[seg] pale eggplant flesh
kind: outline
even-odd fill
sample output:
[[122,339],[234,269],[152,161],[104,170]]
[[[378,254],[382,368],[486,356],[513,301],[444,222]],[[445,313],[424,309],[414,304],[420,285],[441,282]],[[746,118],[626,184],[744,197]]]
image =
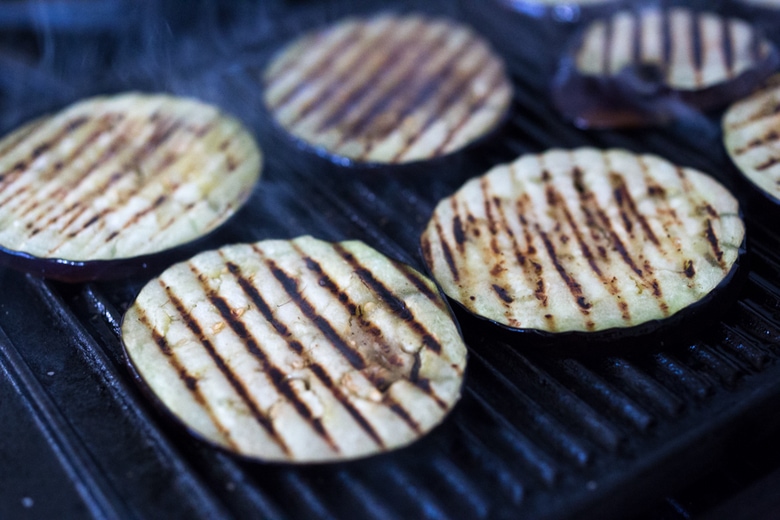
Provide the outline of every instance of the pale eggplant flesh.
[[775,205],[780,204],[780,136],[780,74],[773,76],[758,90],[749,96],[733,104],[725,113],[722,120],[722,129],[724,146],[732,161],[744,177],[759,192]]
[[419,162],[449,155],[479,140],[501,125],[509,109],[513,89],[501,59],[484,40],[470,29],[453,21],[414,14],[398,15],[388,13],[365,18],[348,18],[328,27],[303,35],[280,50],[266,67],[262,75],[264,105],[272,119],[287,133],[318,154],[344,165],[399,165]]
[[26,124],[0,140],[0,263],[37,275],[72,282],[125,277],[155,262],[160,254],[176,251],[211,233],[235,213],[249,197],[261,174],[262,155],[253,137],[238,120],[201,101],[164,94],[127,93],[87,99]]
[[167,413],[197,437],[238,456],[257,461],[280,463],[311,463],[340,462],[387,452],[414,443],[441,422],[459,399],[466,362],[466,347],[445,299],[433,282],[412,268],[394,261],[359,241],[332,243],[306,236],[290,240],[267,240],[251,244],[237,244],[202,253],[171,267],[149,282],[126,312],[121,326],[124,349],[138,380]]
[[574,41],[562,59],[553,82],[552,95],[554,104],[564,116],[582,128],[612,128],[666,124],[683,118],[695,118],[698,113],[722,107],[752,91],[780,65],[778,50],[757,28],[742,20],[704,11],[697,11],[682,7],[672,7],[667,9],[651,8],[620,11],[608,17],[591,22]]
[[[470,181],[437,206],[421,238],[421,249],[426,265],[445,293],[470,313],[497,324],[505,330],[522,333],[531,345],[567,344],[575,348],[630,339],[676,324],[696,313],[705,315],[713,309],[708,302],[724,303],[722,290],[734,282],[745,247],[745,231],[737,199],[714,178],[692,169],[677,166],[657,156],[632,154],[626,150],[582,148],[525,155]],[[633,343],[625,340],[621,347],[630,349]]]

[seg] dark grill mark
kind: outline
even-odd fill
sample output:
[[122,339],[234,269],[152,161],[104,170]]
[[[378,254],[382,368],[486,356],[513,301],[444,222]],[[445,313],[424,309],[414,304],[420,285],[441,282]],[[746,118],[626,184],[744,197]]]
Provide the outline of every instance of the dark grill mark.
[[[57,206],[68,193],[79,188],[79,186],[103,164],[109,160],[127,144],[127,137],[125,133],[121,133],[111,141],[106,149],[74,179],[67,184],[61,186],[49,196],[45,211],[49,211]],[[78,146],[65,160],[69,163],[74,160],[83,152],[99,137],[118,121],[124,117],[120,114],[107,114],[98,121],[98,127],[84,140]],[[74,205],[64,210],[51,214],[41,227],[46,227],[63,218],[78,207],[78,213],[74,215],[60,228],[67,229],[84,213],[89,209],[86,205]],[[91,190],[89,196],[104,191],[108,184],[104,183]],[[55,173],[50,170],[39,180],[43,181]],[[78,235],[78,231],[67,235],[71,238]],[[33,207],[26,210],[28,212],[38,205],[33,200]],[[112,175],[110,182],[115,180]],[[63,244],[59,244],[54,250],[58,248]]]
[[358,409],[354,407],[348,399],[339,389],[324,369],[318,363],[312,363],[308,366],[319,380],[328,388],[329,388],[336,398],[345,408],[350,415],[360,427],[379,447],[384,448],[385,444],[366,418],[362,415]]
[[[521,197],[516,203],[516,210],[518,219],[522,225],[525,243],[527,248],[525,254],[521,251],[519,245],[514,237],[512,237],[513,248],[516,257],[526,278],[534,289],[534,293],[537,300],[546,308],[548,303],[542,265],[536,259],[536,249],[533,245],[533,236],[525,216],[527,199]],[[503,221],[508,221],[502,207],[498,209]]]
[[[335,48],[325,53],[325,59],[319,61],[314,64],[312,69],[305,71],[302,79],[280,99],[275,103],[274,107],[279,108],[284,106],[311,83],[311,78],[316,78],[322,75],[324,71],[328,70],[351,45],[360,39],[363,31],[360,26],[354,28],[346,37],[339,42]],[[296,60],[290,59],[283,70],[276,72],[276,76],[267,81],[267,89],[277,80],[281,79],[285,72],[294,65]]]
[[780,140],[780,133],[773,129],[770,129],[766,134],[759,138],[754,139],[746,144],[748,145],[741,148],[734,150],[734,155],[742,155],[753,149],[776,142],[776,141]]
[[[313,112],[322,107],[327,107],[332,103],[331,99],[350,86],[342,81],[332,81],[333,76],[329,68],[319,69],[319,76],[310,74],[300,79],[301,83],[311,85],[317,85],[321,91],[299,107],[295,116],[286,126],[293,127]],[[383,41],[387,34],[392,28],[391,23],[369,39],[362,39],[360,43],[361,47],[350,63],[344,67],[345,70],[360,71],[360,64],[364,64],[374,50],[374,45]],[[349,78],[353,81],[361,77],[359,73]],[[335,56],[341,62],[344,57]],[[334,59],[332,64],[338,63]]]
[[[8,171],[3,172],[0,176],[0,182],[5,183],[16,178],[20,174],[26,170],[34,160],[43,150],[47,150],[56,146],[69,132],[78,128],[87,122],[89,118],[83,116],[72,120],[62,128],[59,129],[50,137],[33,150],[32,156],[17,163]],[[48,119],[43,119],[31,124],[30,127],[23,131],[4,146],[0,154],[1,156],[13,148],[21,145],[26,140],[33,140],[37,130],[42,129],[46,129],[50,123]]]
[[409,282],[413,284],[418,291],[423,294],[433,303],[439,308],[444,308],[445,306],[443,300],[437,291],[433,289],[422,279],[420,274],[410,267],[405,264],[396,264],[396,266],[402,274],[406,277]]
[[[620,208],[627,208],[630,213],[639,224],[647,238],[656,246],[660,246],[660,242],[647,221],[646,217],[639,212],[633,199],[631,196],[625,183],[625,179],[613,172],[610,177],[612,182],[616,187],[614,189],[614,197]],[[623,213],[623,217],[626,222],[626,229],[630,233],[632,229],[632,221],[627,215]]]
[[700,87],[703,83],[702,76],[703,54],[704,50],[702,44],[703,21],[701,17],[693,13],[690,17],[690,28],[686,37],[690,37],[690,46],[692,54],[691,60],[696,80],[695,84]]
[[407,425],[419,436],[421,436],[423,432],[419,425],[408,413],[404,408],[390,398],[389,395],[385,395],[385,399],[389,408],[397,415],[402,418]]
[[[240,319],[236,319],[226,301],[213,291],[203,286],[212,305],[217,309],[224,320],[233,331],[243,342],[249,353],[258,360],[271,381],[274,387],[288,402],[292,404],[298,414],[303,418],[308,421],[315,431],[328,445],[337,454],[340,450],[324,427],[321,420],[315,417],[307,405],[299,398],[286,374],[271,362],[261,347]],[[195,275],[198,276],[198,271],[191,267]]]
[[555,247],[546,232],[545,233],[537,223],[536,231],[542,240],[550,259],[555,267],[561,278],[564,282],[575,299],[582,312],[587,315],[588,311],[591,306],[584,297],[581,286],[572,275],[569,274],[561,263],[556,253]]
[[712,221],[709,219],[707,219],[706,224],[705,236],[710,244],[712,250],[715,257],[721,268],[725,268],[723,261],[723,252],[719,246],[717,237],[712,226]]
[[[157,330],[153,328],[142,308],[138,308],[139,320],[151,333],[155,343],[171,365],[190,392],[195,400],[206,412],[209,416],[213,425],[222,433],[223,437],[232,448],[239,449],[231,438],[230,431],[223,426],[217,419],[213,411],[208,402],[204,397],[198,385],[198,379],[188,373],[186,369],[180,362],[173,352],[166,340]],[[287,448],[280,438],[278,443],[281,449],[288,454]]]
[[[463,249],[463,245],[466,241],[466,237],[460,216],[456,213],[453,219],[453,235],[460,251],[464,250]],[[455,213],[458,208],[454,208]],[[456,200],[453,196],[452,201]]]
[[475,100],[472,99],[468,109],[457,123],[450,128],[447,135],[440,145],[434,150],[434,155],[442,154],[447,148],[452,140],[468,121],[480,110],[484,107],[487,101],[492,95],[505,81],[503,73],[499,68],[493,76],[487,89],[480,97]]
[[721,37],[724,60],[724,64],[728,74],[728,77],[733,77],[735,74],[735,62],[734,58],[733,33],[732,22],[727,20],[722,20],[720,25],[721,31]]
[[[418,93],[432,94],[434,90],[427,79],[431,71],[426,70],[424,74],[419,73],[423,68],[422,64],[427,62],[433,53],[444,44],[448,35],[446,31],[432,42],[427,42],[424,46],[420,44],[414,46],[420,48],[421,52],[412,59],[406,58],[411,66],[391,84],[381,87],[385,89],[381,96],[376,100],[345,129],[345,135],[353,137],[364,135],[369,128],[371,136],[378,138],[386,137],[397,125],[400,118],[397,114],[415,109],[427,99],[427,95],[422,95]],[[376,118],[381,115],[381,119]]]
[[169,299],[176,309],[185,324],[198,339],[217,367],[246,405],[253,417],[258,423],[280,447],[286,454],[290,454],[289,449],[275,428],[272,422],[258,407],[241,381],[237,379],[230,368],[217,352],[213,345],[205,336],[198,322],[191,318],[187,310],[172,290],[161,281],[160,283]]
[[[297,281],[287,275],[273,260],[265,258],[260,250],[253,246],[253,250],[262,258],[275,278],[279,281],[287,294],[304,314],[323,334],[356,370],[362,370],[368,366],[362,356],[342,339],[327,320],[317,314],[315,310],[308,301],[304,299],[300,293]],[[419,427],[397,403],[390,406],[391,410],[404,420],[414,431],[419,432]],[[388,395],[384,393],[384,400],[391,400]],[[423,343],[430,348],[432,347],[426,343],[423,337]],[[341,247],[337,245],[337,249]]]
[[[273,260],[267,259],[265,261],[273,276],[279,281],[286,292],[304,314],[339,351],[350,364],[357,370],[361,370],[366,367],[366,363],[358,351],[354,349],[343,340],[328,321],[317,313],[315,308],[301,295],[297,280],[287,275]],[[262,256],[260,251],[254,248],[256,252]]]
[[394,294],[381,281],[376,279],[371,271],[362,266],[353,255],[344,249],[340,244],[336,244],[334,248],[353,268],[358,276],[383,302],[395,315],[407,323],[411,329],[417,333],[421,338],[423,345],[436,354],[440,354],[442,348],[440,343],[435,339],[421,322],[417,321],[411,310],[409,310],[405,303]]
[[[307,256],[301,251],[295,248],[301,255],[308,269],[320,277],[319,284],[329,290],[332,295],[347,308],[351,315],[360,321],[361,327],[375,336],[382,336],[382,331],[375,325],[356,313],[358,307],[351,302],[348,295],[340,289],[315,260]],[[419,379],[420,365],[420,354],[418,350],[414,355],[414,359],[409,375],[409,381],[419,388],[435,401],[440,406],[444,405],[446,411],[447,405],[433,391],[431,386]],[[387,381],[380,377],[372,377],[372,373],[367,375],[377,389],[384,393],[394,381]],[[386,361],[400,367],[404,365],[403,360],[399,359],[395,362],[393,357],[385,356]]]
[[[382,131],[371,132],[378,138],[387,137],[400,123],[415,110],[421,107],[431,99],[437,92],[437,86],[452,73],[464,48],[462,45],[457,51],[453,53],[439,70],[420,75],[408,85],[406,91],[414,93],[403,99],[399,98],[390,106],[393,117],[385,123]],[[372,149],[373,143],[369,143],[366,153]]]
[[[40,119],[30,123],[18,130],[13,134],[4,138],[4,144],[0,148],[0,157],[3,156],[26,140],[30,139],[33,134],[39,129],[45,126],[46,120]],[[4,175],[9,172],[0,173],[0,182],[2,182]]]
[[758,164],[755,168],[756,170],[761,171],[767,170],[780,162],[779,158],[773,156],[768,159],[762,163]]
[[756,62],[761,60],[763,56],[763,41],[759,37],[756,31],[750,30],[751,35],[750,48],[751,58],[752,62]]
[[643,33],[642,17],[634,15],[632,19],[632,24],[633,30],[631,43],[632,47],[632,60],[633,64],[639,65],[644,62],[643,55],[642,41]]
[[613,229],[607,215],[599,207],[598,214],[599,218],[608,234],[613,247],[618,253],[626,264],[639,276],[643,276],[643,272],[636,264],[629,254],[625,246]]
[[420,379],[413,381],[417,387],[433,399],[436,403],[438,407],[442,410],[446,412],[449,408],[446,402],[443,401],[440,397],[436,395],[430,383],[430,380],[424,378],[420,378]]
[[[380,45],[384,51],[380,54],[371,54],[366,58],[381,57],[371,70],[367,70],[364,62],[361,72],[362,76],[358,75],[341,82],[343,89],[349,88],[349,92],[342,90],[339,94],[339,103],[331,102],[324,106],[333,109],[318,127],[317,132],[322,132],[333,127],[341,127],[341,124],[361,101],[375,89],[383,87],[383,80],[398,68],[399,59],[410,50],[417,48],[422,43],[414,40],[399,40],[393,35]],[[349,126],[343,129],[345,137],[357,135],[349,133]],[[336,78],[329,77],[328,81],[332,81]],[[366,77],[371,80],[360,80]]]
[[[405,146],[394,155],[391,162],[399,160],[403,155],[442,115],[446,109],[456,104],[464,92],[468,92],[468,86],[473,80],[483,69],[480,64],[464,74],[462,72],[457,82],[447,80],[446,77],[441,78],[436,78],[436,82],[432,82],[432,85],[440,84],[436,92],[437,96],[435,99],[434,108],[424,122],[421,127],[417,129],[416,135],[409,137]],[[452,67],[450,72],[457,72],[456,68]],[[461,58],[458,54],[457,58]]]
[[603,274],[597,263],[595,258],[582,233],[568,208],[564,208],[563,210],[566,219],[575,236],[577,242],[583,255],[587,260],[589,265],[596,275],[602,278]]
[[453,279],[456,283],[460,280],[460,275],[457,267],[455,263],[453,255],[443,231],[441,224],[437,219],[435,223],[437,233],[442,249],[442,253],[453,277]]
[[308,366],[325,387],[329,389],[335,397],[365,432],[379,447],[384,447],[384,443],[371,425],[340,390],[326,371],[315,361],[308,357],[307,351],[299,341],[291,337],[292,333],[287,326],[276,318],[271,308],[259,293],[257,289],[241,272],[240,268],[234,263],[227,261],[226,264],[229,271],[235,278],[239,285],[265,319],[287,343],[290,348],[297,354],[305,357]]
[[492,284],[492,288],[499,297],[503,301],[508,304],[511,304],[514,300],[509,294],[506,288],[500,286],[496,284]]
[[[94,130],[84,139],[79,144],[68,156],[62,159],[69,163],[84,152],[84,150],[93,145],[97,138],[107,130],[111,122],[111,115],[106,115],[98,120],[95,124]],[[2,183],[8,185],[7,183],[13,181],[20,175],[24,173],[33,161],[32,159],[28,159],[16,164],[12,172],[2,175]],[[49,168],[41,172],[37,176],[40,182],[46,182],[52,179],[61,169],[57,167],[58,161]],[[22,206],[30,201],[20,197],[20,191],[15,194],[12,194],[0,201],[0,205],[5,205],[15,199],[18,206]],[[48,148],[52,148],[67,135],[68,130],[62,130],[53,137],[48,140],[45,144]],[[24,209],[14,210],[18,215],[23,216],[31,209],[22,207]],[[36,198],[36,193],[30,193],[29,197],[35,204]],[[50,197],[50,203],[57,201],[53,201],[54,197]]]

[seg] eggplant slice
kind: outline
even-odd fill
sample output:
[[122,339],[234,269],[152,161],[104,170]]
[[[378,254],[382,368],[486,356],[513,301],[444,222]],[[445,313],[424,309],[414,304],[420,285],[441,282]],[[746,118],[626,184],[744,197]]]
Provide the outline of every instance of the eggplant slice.
[[694,170],[677,166],[655,155],[638,155],[619,149],[605,151],[589,148],[553,150],[537,155],[524,155],[511,164],[502,165],[471,181],[437,206],[420,240],[424,260],[446,294],[472,313],[514,331],[530,331],[549,338],[585,339],[589,336],[618,339],[646,329],[643,325],[661,323],[708,296],[722,282],[730,278],[743,247],[744,229],[737,201],[716,179]]
[[349,18],[327,28],[303,36],[281,49],[263,73],[264,101],[270,113],[282,128],[320,153],[342,162],[372,164],[407,163],[446,155],[471,143],[498,126],[508,111],[512,90],[502,62],[482,39],[466,27],[447,20],[414,15],[400,16],[385,14],[367,18]]
[[724,115],[722,125],[725,148],[733,162],[750,182],[776,204],[780,203],[780,73],[770,78],[764,87],[745,99],[738,101],[729,108]]
[[253,137],[237,120],[200,101],[161,94],[128,93],[112,96],[91,98],[26,124],[0,141],[0,259],[12,267],[67,281],[123,277],[151,256],[199,238],[223,223],[247,200],[260,175],[262,157]]
[[780,62],[776,47],[755,28],[743,20],[723,17],[709,12],[698,12],[680,6],[666,9],[650,8],[638,10],[622,10],[607,18],[597,20],[588,25],[561,62],[553,87],[553,102],[562,113],[581,127],[603,128],[666,123],[676,119],[695,116],[698,111],[720,108],[747,94],[768,77]]
[[440,423],[459,398],[467,351],[449,309],[434,283],[410,267],[391,260],[359,241],[331,243],[304,236],[291,240],[271,240],[230,246],[199,254],[188,261],[174,265],[146,285],[123,317],[122,338],[128,356],[141,381],[163,403],[164,407],[200,437],[237,454],[254,459],[294,463],[336,461],[368,456],[407,445]]

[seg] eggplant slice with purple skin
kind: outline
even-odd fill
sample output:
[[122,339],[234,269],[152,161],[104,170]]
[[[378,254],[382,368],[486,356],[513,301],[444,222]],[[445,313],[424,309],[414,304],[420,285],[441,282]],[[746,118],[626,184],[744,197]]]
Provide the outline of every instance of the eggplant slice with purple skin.
[[119,95],[91,98],[31,122],[0,140],[0,262],[17,269],[70,282],[126,277],[156,258],[158,254],[192,242],[220,226],[247,200],[260,176],[262,157],[253,137],[237,120],[200,101],[163,94],[124,93]]
[[198,437],[238,455],[256,460],[295,463],[332,462],[364,457],[402,447],[420,438],[442,421],[459,399],[466,362],[466,348],[446,301],[433,282],[410,267],[390,259],[359,241],[332,243],[306,236],[290,240],[268,240],[250,244],[238,244],[203,253],[169,268],[143,288],[122,319],[122,339],[128,358],[141,384],[155,396],[155,400]]
[[329,27],[306,34],[284,47],[267,66],[262,76],[266,109],[281,128],[318,153],[342,164],[380,165],[416,162],[450,154],[476,141],[499,126],[508,112],[513,89],[502,62],[485,41],[467,27],[448,20],[415,15],[383,14],[368,18],[349,18]]
[[584,148],[572,150],[553,150],[537,155],[526,155],[509,164],[502,165],[469,182],[437,206],[420,240],[424,261],[446,294],[473,314],[491,321],[510,331],[530,332],[526,337],[541,345],[564,341],[575,347],[640,336],[679,319],[733,279],[744,245],[744,227],[736,198],[712,177],[692,169],[679,167],[657,156],[633,154],[627,151]]
[[777,68],[780,60],[776,47],[748,22],[707,12],[700,12],[681,7],[667,9],[651,8],[620,11],[607,18],[592,21],[575,40],[571,48],[563,57],[553,83],[552,95],[555,106],[566,117],[582,128],[611,128],[664,124],[678,119],[696,117],[699,112],[719,108],[751,92]]
[[723,139],[725,147],[732,161],[747,180],[774,204],[780,204],[780,73],[770,78],[762,88],[748,97],[733,104],[724,114],[722,122]]

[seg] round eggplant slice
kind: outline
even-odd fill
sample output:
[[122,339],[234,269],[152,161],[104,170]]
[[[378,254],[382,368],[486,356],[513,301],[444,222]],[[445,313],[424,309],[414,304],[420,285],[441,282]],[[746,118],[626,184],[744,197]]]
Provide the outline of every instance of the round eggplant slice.
[[0,140],[0,260],[11,267],[68,281],[124,277],[155,255],[202,237],[224,222],[247,200],[261,173],[261,154],[251,134],[235,119],[200,101],[159,94],[128,93],[88,99],[29,123]]
[[562,113],[581,127],[603,128],[667,123],[676,119],[696,116],[699,111],[719,108],[749,93],[775,70],[780,62],[777,48],[744,20],[723,17],[716,14],[675,7],[666,9],[622,10],[608,18],[600,19],[589,24],[562,60],[553,84],[553,102]]
[[198,436],[239,455],[259,460],[297,463],[337,461],[363,457],[405,446],[438,425],[458,400],[467,356],[465,346],[447,305],[434,283],[408,266],[395,262],[358,241],[331,243],[305,236],[292,240],[272,240],[222,247],[171,267],[146,285],[123,317],[122,338],[128,356],[141,381],[170,412]]
[[497,127],[508,111],[512,88],[502,62],[482,39],[469,29],[451,21],[415,15],[399,16],[385,14],[369,18],[348,18],[335,25],[303,36],[282,49],[267,67],[263,75],[265,104],[272,116],[284,130],[316,151],[341,163],[387,164],[420,161],[449,154],[475,141]]
[[733,162],[747,179],[773,202],[780,203],[780,75],[775,75],[768,80],[765,86],[750,96],[733,104],[724,114],[722,125],[725,148]]
[[636,155],[626,151],[583,148],[572,150],[552,150],[542,154],[522,156],[511,164],[501,165],[465,184],[460,190],[438,204],[422,236],[421,245],[424,260],[446,294],[472,313],[514,331],[534,332],[528,338],[540,337],[591,344],[594,337],[607,342],[634,336],[669,320],[710,295],[721,283],[731,278],[743,246],[744,228],[736,198],[712,177],[688,168],[676,166],[654,155]]

